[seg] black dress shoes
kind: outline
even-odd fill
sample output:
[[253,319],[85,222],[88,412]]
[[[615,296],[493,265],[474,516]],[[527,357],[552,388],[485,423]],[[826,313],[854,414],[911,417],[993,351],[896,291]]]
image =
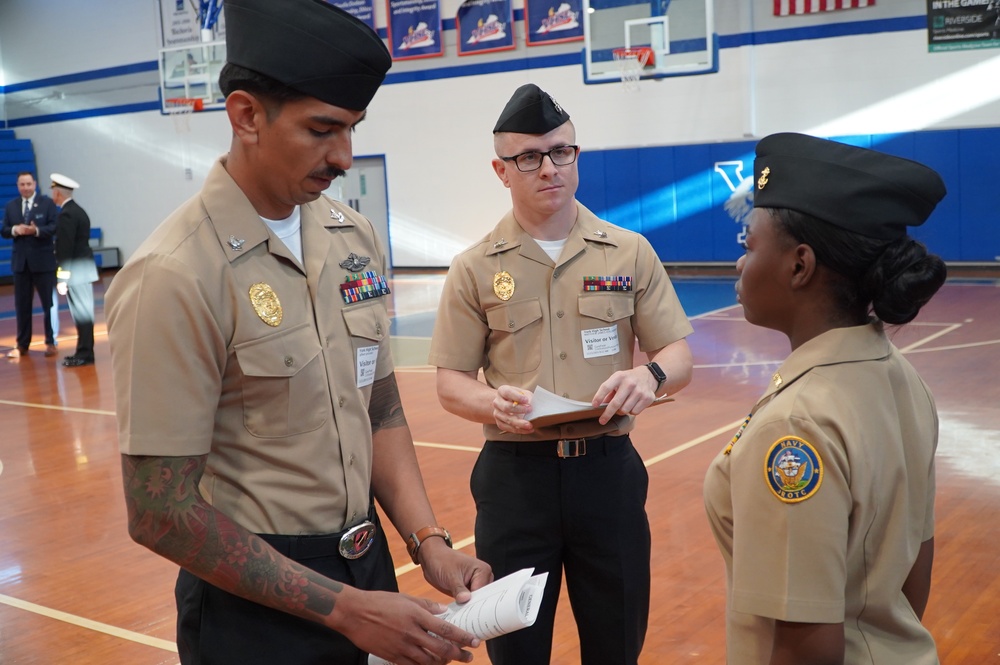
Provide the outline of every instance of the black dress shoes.
[[82,357],[73,355],[65,358],[62,363],[64,366],[71,367],[77,367],[94,364],[95,360],[94,357]]

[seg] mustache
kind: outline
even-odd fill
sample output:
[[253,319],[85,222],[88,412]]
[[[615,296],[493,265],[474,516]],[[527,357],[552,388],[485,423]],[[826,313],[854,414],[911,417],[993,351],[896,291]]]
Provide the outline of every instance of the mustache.
[[310,174],[310,177],[333,180],[346,175],[346,171],[337,167],[330,166]]

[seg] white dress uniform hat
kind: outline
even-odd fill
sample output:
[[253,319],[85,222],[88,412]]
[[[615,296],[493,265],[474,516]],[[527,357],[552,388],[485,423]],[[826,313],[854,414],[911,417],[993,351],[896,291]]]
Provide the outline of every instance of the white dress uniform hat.
[[64,175],[57,173],[53,173],[50,177],[52,183],[61,187],[73,190],[77,189],[81,186],[76,181]]

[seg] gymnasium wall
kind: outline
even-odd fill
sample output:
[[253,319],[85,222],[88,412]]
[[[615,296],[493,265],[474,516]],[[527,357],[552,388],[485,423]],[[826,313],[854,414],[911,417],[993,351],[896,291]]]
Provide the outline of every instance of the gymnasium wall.
[[[514,88],[531,81],[552,93],[573,117],[581,146],[581,199],[616,222],[648,233],[665,261],[732,261],[739,255],[734,240],[738,228],[720,209],[729,188],[715,163],[749,158],[755,139],[776,131],[799,131],[849,140],[916,157],[943,171],[951,194],[921,234],[949,260],[992,261],[1000,254],[998,207],[986,201],[995,168],[1000,120],[1000,50],[927,53],[925,0],[879,0],[875,7],[807,17],[772,17],[773,0],[716,0],[716,26],[720,45],[718,73],[643,82],[638,93],[625,93],[619,84],[585,85],[582,78],[581,42],[528,48],[520,21],[516,24],[517,50],[477,56],[457,57],[453,17],[460,0],[443,0],[445,57],[395,63],[355,137],[355,155],[383,155],[386,161],[392,254],[396,267],[446,267],[455,253],[484,234],[509,207],[509,196],[492,171],[492,125]],[[195,113],[186,129],[159,112],[157,61],[160,38],[158,2],[6,0],[0,4],[1,123],[33,142],[42,183],[52,170],[69,174],[84,184],[77,197],[104,231],[106,243],[120,247],[126,258],[161,220],[182,201],[196,193],[213,160],[228,149],[231,132],[223,112]],[[385,31],[385,6],[376,1],[376,23]],[[522,4],[515,0],[515,19],[523,17]]]

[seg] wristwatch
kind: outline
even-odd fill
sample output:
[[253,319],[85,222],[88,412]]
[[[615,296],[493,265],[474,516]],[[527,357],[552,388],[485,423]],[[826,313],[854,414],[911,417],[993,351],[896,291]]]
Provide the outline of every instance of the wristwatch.
[[439,537],[443,538],[448,547],[452,547],[452,541],[449,533],[446,529],[436,526],[426,526],[413,533],[411,533],[407,539],[407,550],[414,564],[419,565],[418,554],[421,545],[427,538],[434,537]]
[[665,373],[656,362],[650,362],[645,365],[649,370],[657,381],[657,385],[654,392],[658,392],[668,378]]

